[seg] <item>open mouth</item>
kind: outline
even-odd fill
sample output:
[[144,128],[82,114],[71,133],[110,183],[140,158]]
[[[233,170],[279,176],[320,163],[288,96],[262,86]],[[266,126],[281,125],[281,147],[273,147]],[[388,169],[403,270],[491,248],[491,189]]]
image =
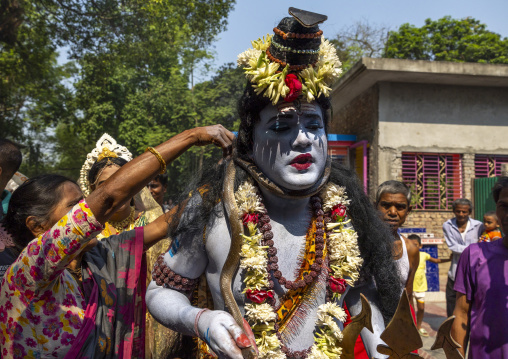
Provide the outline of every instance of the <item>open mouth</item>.
[[299,171],[305,170],[309,168],[312,164],[312,162],[313,158],[311,154],[301,154],[303,155],[299,155],[296,157],[291,161],[290,165],[297,169]]

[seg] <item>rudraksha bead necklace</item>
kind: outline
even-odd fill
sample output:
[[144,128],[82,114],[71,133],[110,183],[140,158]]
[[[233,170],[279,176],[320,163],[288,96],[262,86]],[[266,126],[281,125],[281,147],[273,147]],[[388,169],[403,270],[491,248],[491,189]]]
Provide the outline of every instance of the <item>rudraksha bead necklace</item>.
[[264,214],[260,219],[260,231],[263,236],[262,245],[267,246],[268,260],[267,270],[270,277],[270,289],[273,289],[273,278],[277,279],[280,285],[290,290],[302,288],[311,283],[320,273],[324,262],[323,258],[324,240],[324,213],[321,204],[321,200],[317,195],[311,198],[311,205],[314,210],[314,214],[316,219],[315,243],[316,247],[315,256],[315,261],[311,266],[311,271],[302,279],[293,282],[288,280],[284,277],[279,269],[278,263],[277,250],[274,245],[272,228],[268,214]]
[[[326,230],[326,223],[330,222],[331,218],[324,213],[322,209],[321,200],[318,196],[313,196],[310,201],[316,220],[315,243],[316,253],[315,251],[316,260],[311,266],[311,270],[309,274],[304,276],[304,278],[295,282],[287,281],[278,268],[278,263],[277,250],[274,245],[272,228],[270,224],[270,218],[266,213],[260,217],[260,231],[263,235],[262,245],[267,246],[268,260],[267,271],[269,274],[269,289],[273,289],[274,285],[274,278],[278,280],[279,284],[289,290],[302,288],[309,284],[318,277],[325,264],[323,256],[324,242],[324,237]],[[277,336],[281,344],[281,351],[289,358],[296,359],[307,358],[311,350],[311,346],[307,349],[299,351],[292,350],[282,343],[282,337],[279,331],[279,325],[276,323],[274,327]],[[268,298],[267,301],[272,307],[275,313],[278,311],[275,305],[275,298]],[[327,290],[326,301],[331,301],[331,293],[327,284]]]

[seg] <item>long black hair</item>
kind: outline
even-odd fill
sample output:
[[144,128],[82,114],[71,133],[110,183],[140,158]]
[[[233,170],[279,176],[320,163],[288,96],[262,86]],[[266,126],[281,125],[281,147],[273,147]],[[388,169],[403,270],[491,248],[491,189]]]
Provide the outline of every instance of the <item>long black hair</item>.
[[[393,256],[393,237],[387,226],[380,218],[378,212],[366,194],[355,172],[336,162],[332,162],[330,181],[335,184],[346,187],[347,194],[351,202],[348,208],[348,214],[357,233],[360,252],[364,262],[360,272],[360,281],[374,280],[376,285],[381,303],[381,310],[386,324],[390,321],[396,310],[402,289],[397,268]],[[175,238],[184,233],[188,236],[202,236],[206,227],[210,228],[216,219],[224,216],[219,204],[221,199],[225,174],[226,163],[224,162],[202,170],[202,175],[189,187],[189,191],[180,200],[181,201],[189,196],[189,192],[197,199],[189,202],[186,209],[186,213],[190,213],[190,218],[171,235]],[[249,176],[241,167],[236,166],[235,191]]]
[[335,184],[346,187],[347,194],[351,202],[348,208],[348,214],[358,235],[358,243],[364,263],[360,271],[360,278],[365,280],[374,278],[381,302],[381,309],[386,325],[396,311],[402,290],[397,267],[393,258],[393,237],[389,229],[381,219],[378,212],[366,194],[355,172],[335,162],[332,165],[330,181]]
[[38,224],[42,225],[48,221],[52,211],[59,203],[61,199],[61,191],[64,183],[69,182],[76,184],[76,182],[64,176],[56,174],[46,174],[34,177],[21,184],[13,193],[9,203],[9,207],[6,215],[2,221],[4,227],[12,237],[15,244],[15,248],[18,254],[23,250],[34,237],[31,231],[26,225],[26,220],[29,216],[33,216]]

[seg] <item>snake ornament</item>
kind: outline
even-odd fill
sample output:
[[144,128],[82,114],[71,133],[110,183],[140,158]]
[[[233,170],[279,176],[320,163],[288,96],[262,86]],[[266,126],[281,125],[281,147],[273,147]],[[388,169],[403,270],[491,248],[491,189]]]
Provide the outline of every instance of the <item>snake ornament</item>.
[[[221,273],[220,282],[220,289],[226,308],[236,321],[240,328],[244,328],[244,319],[234,297],[232,290],[232,282],[239,265],[242,242],[241,235],[243,232],[243,224],[239,216],[235,198],[234,187],[236,169],[234,161],[231,159],[227,165],[223,191],[223,197],[224,205],[229,221],[231,232],[231,244],[230,249]],[[245,359],[256,359],[257,355],[256,350],[252,347],[242,349],[242,354]]]

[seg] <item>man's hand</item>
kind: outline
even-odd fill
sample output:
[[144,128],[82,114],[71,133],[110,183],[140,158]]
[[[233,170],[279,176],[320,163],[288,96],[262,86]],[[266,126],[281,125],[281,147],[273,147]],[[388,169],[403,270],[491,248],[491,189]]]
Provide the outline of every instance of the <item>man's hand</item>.
[[[231,315],[223,311],[205,311],[199,319],[198,328],[200,338],[205,340],[206,342],[216,354],[223,358],[243,359],[241,349],[253,346],[257,350],[252,330],[244,319],[244,330],[241,329]],[[245,331],[248,335],[244,334]]]
[[202,127],[198,127],[193,129],[193,135],[195,140],[194,145],[198,146],[202,146],[210,144],[213,144],[223,149],[223,157],[227,157],[231,155],[232,149],[232,145],[234,138],[234,134],[226,129],[222,125],[218,124],[217,125]]

